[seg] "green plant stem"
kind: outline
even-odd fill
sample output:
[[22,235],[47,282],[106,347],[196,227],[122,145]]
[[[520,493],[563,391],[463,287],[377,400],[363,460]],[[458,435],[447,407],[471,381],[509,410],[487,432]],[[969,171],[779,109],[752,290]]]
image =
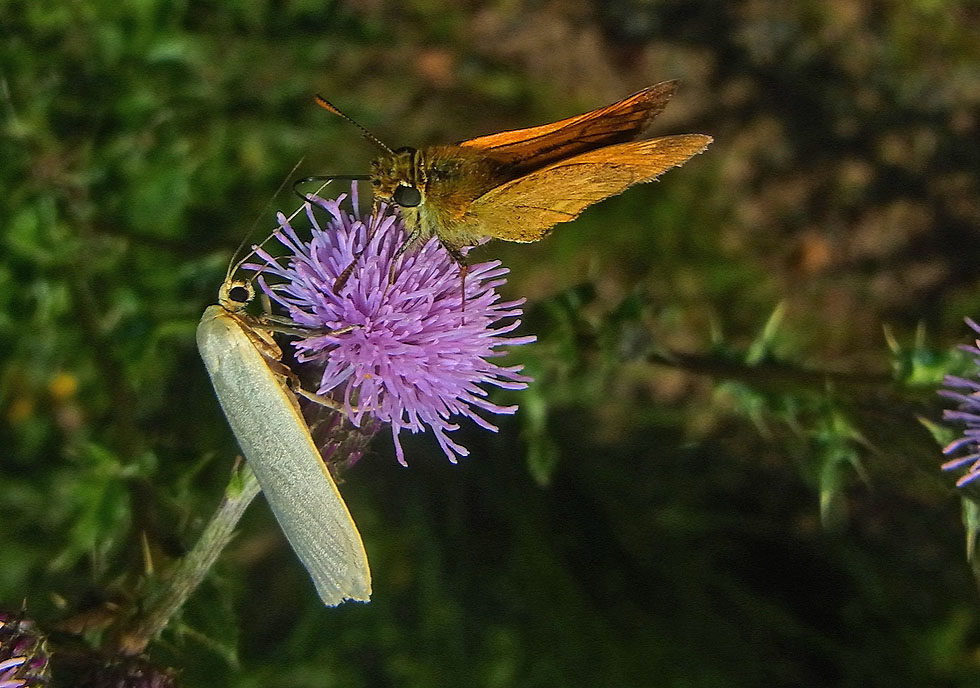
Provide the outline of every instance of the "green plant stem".
[[648,359],[651,363],[668,366],[721,379],[728,379],[757,384],[765,384],[767,388],[782,389],[793,389],[831,384],[842,385],[852,389],[877,389],[895,387],[894,377],[885,372],[873,373],[840,372],[809,369],[778,362],[769,362],[751,365],[735,359],[709,354],[697,354],[672,351],[650,354]]
[[241,469],[234,472],[220,504],[195,545],[176,566],[163,588],[143,605],[143,611],[133,619],[118,637],[116,644],[121,654],[134,655],[142,653],[150,641],[157,636],[200,584],[220,554],[233,537],[235,527],[248,506],[261,489],[254,474],[245,464]]

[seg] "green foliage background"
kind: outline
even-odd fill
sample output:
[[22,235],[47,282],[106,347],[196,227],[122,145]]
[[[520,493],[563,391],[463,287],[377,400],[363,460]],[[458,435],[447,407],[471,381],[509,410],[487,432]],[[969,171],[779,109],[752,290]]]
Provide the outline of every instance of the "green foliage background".
[[[458,435],[472,457],[449,466],[430,436],[408,440],[409,470],[398,467],[384,432],[342,485],[373,564],[372,603],[324,610],[260,499],[205,586],[149,652],[152,662],[178,668],[184,686],[935,686],[980,684],[976,587],[964,554],[959,502],[939,471],[939,446],[920,421],[940,418],[934,389],[943,371],[967,368],[952,347],[971,338],[961,319],[980,310],[980,11],[970,1],[688,2],[663,0],[460,2],[425,0],[233,2],[0,0],[0,606],[26,610],[48,630],[83,612],[130,607],[192,542],[220,497],[237,451],[193,345],[197,320],[214,297],[232,251],[258,216],[263,231],[275,223],[268,204],[283,180],[316,173],[363,173],[375,151],[353,128],[314,106],[320,92],[392,146],[445,142],[550,121],[596,107],[663,79],[678,78],[682,89],[658,122],[657,133],[709,132],[716,140],[707,152],[655,183],[600,204],[536,245],[491,244],[479,251],[513,268],[507,294],[529,298],[523,331],[541,340],[513,354],[538,380],[530,391],[500,399],[523,406],[494,436],[465,427]],[[290,212],[298,201],[282,191],[271,205]]]

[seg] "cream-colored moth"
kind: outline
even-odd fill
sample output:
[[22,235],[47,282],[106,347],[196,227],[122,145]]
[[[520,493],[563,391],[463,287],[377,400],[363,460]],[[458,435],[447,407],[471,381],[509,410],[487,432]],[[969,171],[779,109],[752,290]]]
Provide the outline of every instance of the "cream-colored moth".
[[250,282],[228,279],[220,287],[218,304],[207,307],[197,330],[197,344],[220,404],[247,461],[290,544],[309,573],[324,604],[334,606],[348,600],[368,602],[371,592],[371,579],[366,553],[356,526],[313,441],[290,383],[293,374],[281,361],[282,354],[266,324],[244,312],[255,293]]

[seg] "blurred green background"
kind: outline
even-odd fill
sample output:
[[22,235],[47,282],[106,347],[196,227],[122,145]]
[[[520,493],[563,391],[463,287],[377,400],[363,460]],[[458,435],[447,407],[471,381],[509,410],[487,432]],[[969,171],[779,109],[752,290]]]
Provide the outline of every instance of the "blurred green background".
[[[356,129],[316,107],[312,97],[321,93],[392,146],[446,142],[551,121],[619,99],[661,79],[680,79],[680,91],[657,123],[656,134],[706,133],[716,138],[707,152],[664,178],[606,201],[532,246],[495,242],[479,250],[479,258],[499,257],[512,269],[507,296],[529,298],[523,332],[541,340],[514,353],[537,380],[530,391],[497,397],[522,406],[496,436],[464,426],[458,437],[471,457],[450,466],[430,435],[406,440],[410,469],[400,468],[381,434],[341,487],[365,540],[375,578],[371,604],[324,609],[261,499],[248,511],[240,534],[179,618],[150,649],[150,660],[179,669],[183,686],[980,686],[978,595],[964,552],[959,500],[938,472],[939,446],[918,420],[938,420],[937,378],[962,363],[950,351],[972,338],[961,318],[980,314],[980,6],[970,0],[61,2],[52,0],[0,0],[0,606],[27,612],[53,630],[62,619],[139,602],[146,549],[159,575],[192,543],[220,497],[237,451],[195,349],[194,329],[206,305],[214,302],[228,258],[258,216],[262,231],[275,225],[269,202],[284,179],[323,173],[364,173],[375,151]],[[298,205],[288,190],[271,207],[290,211]]]

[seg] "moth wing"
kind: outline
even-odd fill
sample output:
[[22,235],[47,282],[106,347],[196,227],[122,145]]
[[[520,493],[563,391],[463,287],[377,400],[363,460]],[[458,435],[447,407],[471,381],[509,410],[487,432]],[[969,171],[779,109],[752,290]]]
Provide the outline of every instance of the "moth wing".
[[589,205],[620,193],[633,184],[651,181],[670,168],[681,165],[694,155],[704,150],[713,139],[707,135],[689,134],[619,144],[571,157],[496,187],[474,201],[467,211],[475,233],[509,241],[530,242],[539,240],[557,223],[573,220]]
[[654,118],[662,112],[677,87],[677,81],[665,81],[642,90],[616,103],[582,114],[544,125],[492,134],[460,142],[460,146],[481,149],[500,162],[517,166],[519,172],[528,169],[538,169],[561,159],[613,144],[631,141],[640,136]]
[[205,312],[197,331],[198,346],[221,406],[251,469],[256,475],[266,498],[290,544],[309,573],[324,604],[334,606],[346,600],[368,601],[371,591],[370,571],[361,538],[348,509],[313,442],[292,391],[275,375],[249,335],[249,326],[219,306],[211,306]]

